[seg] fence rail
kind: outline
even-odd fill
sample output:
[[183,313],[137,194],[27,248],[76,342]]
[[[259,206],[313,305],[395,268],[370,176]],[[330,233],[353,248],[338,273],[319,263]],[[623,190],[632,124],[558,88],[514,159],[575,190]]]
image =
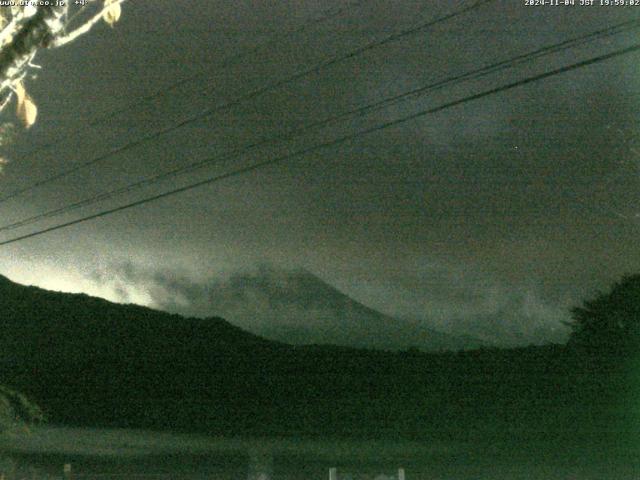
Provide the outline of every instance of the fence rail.
[[[65,463],[60,473],[56,475],[37,474],[34,468],[10,476],[5,472],[0,471],[0,480],[54,480],[140,480],[173,480],[183,478],[193,478],[194,474],[183,474],[175,472],[166,472],[162,473],[156,472],[104,472],[78,473],[73,470],[70,463]],[[405,469],[399,468],[391,474],[354,471],[332,467],[328,471],[328,480],[406,480]],[[258,468],[251,462],[244,479],[237,480],[277,480],[278,474],[274,473],[269,462],[269,468]],[[202,478],[201,474],[196,477]]]

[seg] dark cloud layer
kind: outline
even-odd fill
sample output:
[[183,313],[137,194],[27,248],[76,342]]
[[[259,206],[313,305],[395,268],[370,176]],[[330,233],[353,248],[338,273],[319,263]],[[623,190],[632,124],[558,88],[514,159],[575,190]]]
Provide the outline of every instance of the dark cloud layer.
[[[9,247],[0,252],[5,272],[16,280],[88,291],[127,301],[153,302],[153,287],[179,277],[172,291],[181,292],[184,284],[204,285],[214,278],[263,263],[307,268],[353,297],[385,313],[406,317],[436,319],[445,329],[470,328],[470,319],[511,311],[517,330],[547,329],[567,318],[567,308],[626,273],[640,269],[637,245],[640,183],[638,152],[639,75],[637,55],[630,55],[475,101],[273,167]],[[274,33],[283,33],[343,2],[175,2],[128,1],[117,29],[101,28],[68,49],[48,53],[39,59],[44,69],[30,89],[40,108],[39,124],[21,136],[7,154],[11,161],[0,180],[0,189],[8,192],[194,114],[367,42],[467,4],[454,2],[368,2],[347,8],[344,14],[300,33],[269,43]],[[602,28],[637,15],[632,9],[574,8],[527,9],[519,2],[493,2],[474,13],[333,66],[127,152],[0,206],[1,218],[12,221],[226,151],[281,131],[549,44]],[[289,144],[272,147],[101,205],[107,207],[221,172],[230,167],[281,154],[498,85],[628,45],[635,41],[633,32],[588,44],[505,72],[393,106],[387,110],[303,136]],[[87,121],[200,71],[207,74],[148,105],[86,129]],[[261,44],[266,47],[232,65],[220,66],[221,59]],[[64,134],[66,140],[31,157],[27,152]],[[98,283],[95,273],[118,280]]]
[[[364,284],[350,290],[366,305],[379,305],[389,316],[364,308],[310,272],[302,269],[286,269],[263,264],[256,267],[216,276],[198,282],[176,272],[140,268],[130,263],[124,263],[91,275],[96,283],[113,291],[121,302],[129,302],[127,287],[135,286],[148,296],[151,305],[162,310],[198,317],[221,316],[240,327],[272,339],[287,341],[286,334],[293,335],[289,340],[296,343],[331,342],[353,346],[373,346],[399,348],[415,346],[434,348],[441,346],[428,338],[439,337],[451,348],[469,343],[459,337],[470,336],[488,344],[511,345],[566,341],[567,329],[563,324],[568,318],[565,312],[537,297],[534,288],[516,289],[497,284],[479,273],[459,272],[437,268],[424,272],[420,282],[410,285],[397,282],[382,288]],[[418,324],[425,328],[426,343],[411,336],[417,333],[409,326]],[[441,333],[453,334],[458,340],[445,338]],[[358,331],[362,323],[368,324],[362,331]]]

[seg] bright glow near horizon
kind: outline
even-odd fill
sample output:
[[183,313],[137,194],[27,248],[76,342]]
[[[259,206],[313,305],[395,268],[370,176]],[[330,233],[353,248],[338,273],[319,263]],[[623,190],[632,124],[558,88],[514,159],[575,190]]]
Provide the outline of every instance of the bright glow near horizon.
[[54,267],[40,265],[36,268],[26,268],[24,264],[19,267],[9,267],[0,273],[17,283],[27,286],[34,286],[53,291],[71,293],[83,293],[88,295],[102,298],[117,303],[132,303],[147,306],[151,306],[153,302],[150,296],[145,292],[138,289],[127,289],[127,299],[123,297],[112,285],[101,285],[72,270],[58,269]]

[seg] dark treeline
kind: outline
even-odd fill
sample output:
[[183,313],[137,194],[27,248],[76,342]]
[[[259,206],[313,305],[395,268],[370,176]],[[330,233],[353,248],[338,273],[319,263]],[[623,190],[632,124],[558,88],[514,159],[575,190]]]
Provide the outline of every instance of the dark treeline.
[[[640,316],[639,277],[627,277],[610,292],[574,310],[574,334],[569,344],[437,353],[417,351],[387,352],[326,346],[294,347],[261,339],[216,318],[204,319],[183,318],[142,307],[118,305],[83,295],[60,294],[18,285],[0,277],[1,383],[23,392],[41,406],[51,423],[71,425],[150,428],[232,435],[281,435],[464,439],[531,438],[560,442],[589,441],[626,442],[638,428],[638,399],[640,364],[637,360],[637,332]],[[617,320],[611,324],[592,320],[613,311]],[[615,288],[629,290],[610,304]]]

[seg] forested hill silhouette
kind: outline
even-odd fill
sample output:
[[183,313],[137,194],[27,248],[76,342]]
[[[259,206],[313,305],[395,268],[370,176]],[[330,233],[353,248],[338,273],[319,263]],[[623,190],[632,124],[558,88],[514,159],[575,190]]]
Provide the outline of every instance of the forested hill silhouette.
[[[7,382],[17,386],[44,407],[45,413],[54,421],[87,424],[155,424],[147,417],[185,409],[189,399],[178,393],[214,383],[221,378],[240,374],[252,359],[276,354],[291,347],[243,331],[220,318],[186,318],[135,305],[122,305],[82,294],[61,293],[19,285],[0,275],[0,362],[1,370],[0,384]],[[172,425],[187,425],[189,420],[172,418],[167,422]]]
[[0,277],[0,384],[21,391],[41,406],[51,422],[73,425],[135,427],[198,431],[229,435],[326,435],[465,438],[503,435],[510,441],[518,435],[537,435],[569,442],[578,438],[601,439],[619,426],[629,431],[629,361],[618,362],[609,350],[604,359],[599,349],[586,349],[576,343],[509,349],[484,349],[457,352],[425,353],[415,350],[393,352],[326,346],[295,347],[249,334],[219,318],[197,319],[168,314],[144,307],[117,304],[80,294],[63,294],[22,286]]
[[49,291],[35,287],[26,287],[15,283],[4,277],[0,277],[0,318],[2,328],[0,360],[10,363],[29,363],[43,356],[48,362],[93,361],[124,359],[119,355],[127,351],[124,358],[143,357],[166,359],[198,354],[197,346],[219,351],[268,348],[277,349],[280,345],[244,331],[217,317],[202,319],[181,317],[141,306],[116,304],[103,299],[81,294],[69,294]]

